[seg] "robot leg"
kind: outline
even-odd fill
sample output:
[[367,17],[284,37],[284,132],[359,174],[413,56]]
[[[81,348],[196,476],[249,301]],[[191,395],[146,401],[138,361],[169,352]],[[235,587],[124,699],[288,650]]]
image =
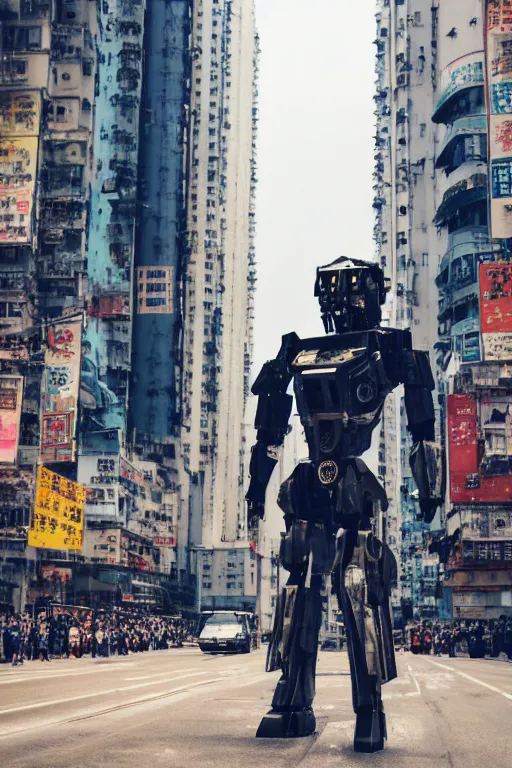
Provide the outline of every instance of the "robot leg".
[[334,574],[339,603],[344,616],[352,683],[353,708],[356,714],[354,749],[360,752],[375,752],[383,749],[386,732],[386,724],[381,694],[382,684],[396,677],[396,673],[389,606],[390,579],[389,574],[392,569],[388,557],[393,558],[391,552],[368,531],[347,530],[339,539]]
[[271,710],[264,716],[257,732],[256,737],[275,738],[307,736],[315,732],[316,722],[312,707],[315,691],[315,673],[318,648],[318,637],[321,623],[322,605],[320,592],[322,581],[321,574],[312,574],[311,544],[307,521],[297,520],[292,524],[286,537],[282,542],[280,557],[284,567],[290,571],[290,577],[280,596],[276,610],[272,639],[267,658],[267,672],[281,668],[282,674],[274,693]]

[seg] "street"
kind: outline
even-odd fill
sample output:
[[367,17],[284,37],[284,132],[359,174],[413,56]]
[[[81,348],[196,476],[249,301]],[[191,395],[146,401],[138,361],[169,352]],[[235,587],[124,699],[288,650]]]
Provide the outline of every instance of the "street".
[[70,766],[122,768],[171,766],[175,768],[228,766],[232,768],[281,768],[343,765],[349,768],[374,761],[383,766],[444,766],[470,768],[485,765],[507,765],[510,758],[510,726],[512,722],[512,665],[498,661],[420,657],[407,653],[398,655],[399,678],[384,688],[389,737],[385,751],[374,756],[354,754],[352,748],[354,717],[351,704],[347,653],[319,653],[316,705],[318,735],[303,739],[278,742],[253,738],[261,717],[268,710],[278,673],[264,674],[265,650],[239,656],[207,656],[192,647],[108,659],[56,660],[49,663],[32,662],[18,668],[0,667],[0,764],[9,768],[66,768]]

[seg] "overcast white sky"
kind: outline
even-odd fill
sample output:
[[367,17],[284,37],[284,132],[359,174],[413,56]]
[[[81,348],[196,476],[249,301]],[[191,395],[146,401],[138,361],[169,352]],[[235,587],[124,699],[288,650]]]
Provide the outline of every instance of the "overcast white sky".
[[281,335],[293,330],[304,337],[323,333],[317,302],[313,294],[316,267],[342,255],[373,259],[373,227],[372,194],[374,110],[375,9],[373,0],[256,0],[256,15],[261,44],[259,95],[260,113],[258,151],[257,246],[258,276],[256,300],[254,375],[265,360],[274,357],[279,348]]

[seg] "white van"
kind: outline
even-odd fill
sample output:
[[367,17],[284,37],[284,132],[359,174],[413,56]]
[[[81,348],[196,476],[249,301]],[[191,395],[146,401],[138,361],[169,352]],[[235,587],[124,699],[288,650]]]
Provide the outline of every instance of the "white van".
[[201,615],[198,636],[199,647],[201,651],[209,653],[229,652],[250,653],[251,649],[256,646],[256,616],[250,612],[230,611],[204,611]]

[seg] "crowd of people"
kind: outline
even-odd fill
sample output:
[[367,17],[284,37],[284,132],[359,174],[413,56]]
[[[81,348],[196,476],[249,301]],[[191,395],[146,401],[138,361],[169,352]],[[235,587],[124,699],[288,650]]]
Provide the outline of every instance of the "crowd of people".
[[103,613],[97,616],[91,615],[87,621],[77,621],[71,614],[61,613],[56,615],[45,612],[35,617],[27,613],[16,615],[0,615],[0,661],[17,665],[29,660],[49,661],[53,657],[80,658],[85,655],[98,656],[127,655],[131,653],[165,649],[182,646],[184,642],[191,639],[189,623],[180,617],[166,617],[150,615],[130,615],[115,613]]
[[462,621],[453,625],[434,623],[419,623],[409,628],[408,646],[413,653],[422,654],[447,655],[454,658],[460,652],[467,653],[473,658],[482,658],[487,655],[497,659],[502,653],[507,656],[508,661],[512,662],[512,618],[503,615],[498,620],[466,622]]

